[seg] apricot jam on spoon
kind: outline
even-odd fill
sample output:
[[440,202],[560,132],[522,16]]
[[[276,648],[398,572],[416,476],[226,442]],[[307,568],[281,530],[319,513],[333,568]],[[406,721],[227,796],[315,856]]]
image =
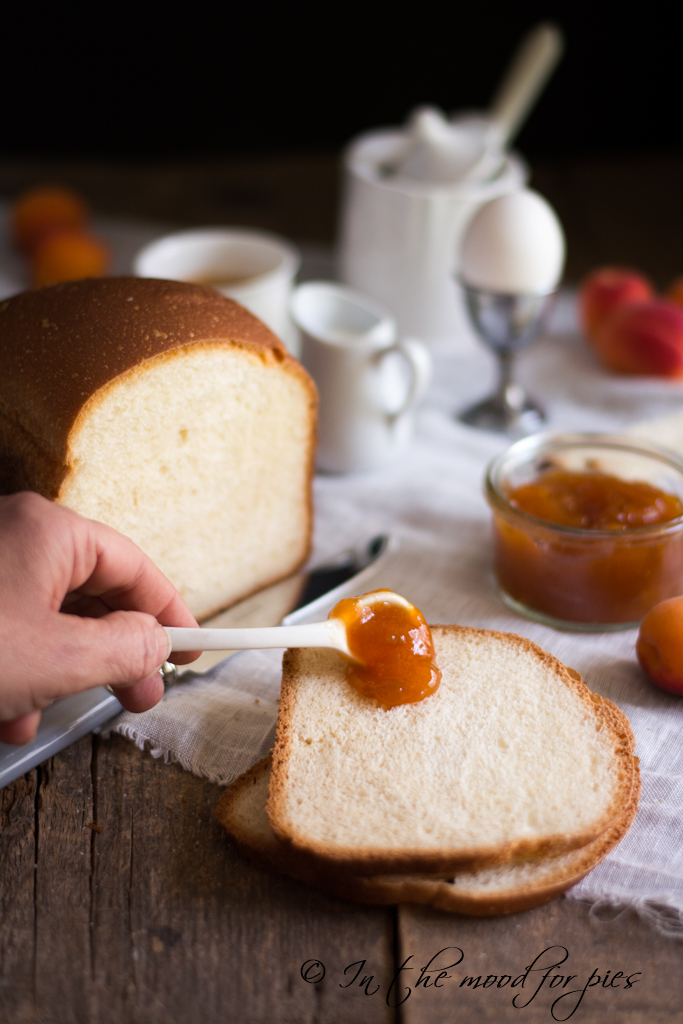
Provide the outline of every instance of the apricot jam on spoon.
[[402,597],[387,589],[380,589],[358,597],[341,600],[330,613],[329,619],[341,620],[345,624],[348,649],[354,661],[348,663],[347,677],[350,684],[364,696],[375,699],[386,709],[402,704],[419,702],[437,691],[442,675],[436,664],[432,636],[421,612]]
[[169,651],[225,650],[283,648],[331,648],[337,650],[348,663],[348,680],[361,694],[375,699],[386,709],[405,703],[415,703],[434,693],[439,685],[442,676],[436,665],[431,633],[420,611],[402,597],[389,590],[378,590],[361,596],[340,600],[325,621],[288,626],[231,628],[227,629],[165,627],[169,640]]

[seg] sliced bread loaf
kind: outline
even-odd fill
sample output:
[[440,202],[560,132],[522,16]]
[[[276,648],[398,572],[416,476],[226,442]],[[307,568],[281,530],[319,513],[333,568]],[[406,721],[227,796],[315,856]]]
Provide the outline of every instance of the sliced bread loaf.
[[72,282],[19,295],[0,303],[0,494],[28,488],[112,526],[134,539],[171,579],[199,619],[293,572],[307,557],[311,531],[311,482],[315,437],[316,392],[310,378],[260,320],[210,288],[176,282],[121,278]]
[[587,846],[623,817],[635,784],[632,734],[625,718],[589,691],[579,676],[531,642],[518,636],[456,626],[431,628],[443,681],[437,693],[422,702],[386,710],[358,694],[346,681],[344,663],[333,651],[289,650],[284,658],[282,695],[267,808],[268,820],[277,838],[297,850],[353,874],[447,872],[504,863],[512,859],[561,853]]
[[265,812],[271,765],[269,757],[259,762],[227,788],[216,808],[216,818],[234,839],[243,854],[260,865],[316,887],[332,895],[361,902],[382,904],[404,902],[426,903],[445,910],[481,916],[510,913],[532,908],[554,898],[575,884],[599,863],[624,835],[636,814],[639,791],[639,778],[636,771],[632,793],[622,815],[599,837],[584,847],[566,854],[550,856],[467,872],[443,879],[427,875],[391,875],[363,877],[325,866],[277,840],[269,825]]

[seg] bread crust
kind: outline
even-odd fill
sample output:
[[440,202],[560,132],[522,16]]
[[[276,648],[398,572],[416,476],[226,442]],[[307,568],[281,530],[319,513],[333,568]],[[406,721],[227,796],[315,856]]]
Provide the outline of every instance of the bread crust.
[[[67,282],[13,296],[0,304],[0,494],[28,488],[59,501],[60,488],[69,470],[71,443],[88,412],[102,400],[106,388],[123,376],[136,374],[154,358],[171,358],[191,346],[223,346],[242,349],[266,364],[277,365],[300,380],[311,407],[312,433],[309,480],[312,475],[315,444],[314,427],[318,395],[310,376],[263,323],[235,302],[204,286],[144,278],[122,277]],[[17,461],[17,435],[20,451]]]
[[633,790],[636,768],[632,752],[635,744],[628,720],[614,705],[591,693],[578,672],[569,669],[556,658],[528,639],[514,634],[454,625],[432,625],[431,632],[474,637],[518,646],[541,661],[544,666],[555,674],[559,682],[570,688],[611,739],[618,784],[608,808],[592,829],[571,835],[562,834],[512,841],[495,847],[483,846],[465,851],[457,850],[426,851],[409,847],[399,853],[380,848],[359,850],[319,842],[300,832],[288,816],[285,798],[289,763],[293,751],[290,724],[296,701],[298,650],[286,651],[283,661],[283,679],[270,785],[266,813],[273,832],[281,843],[326,865],[358,875],[443,873],[462,870],[473,870],[505,863],[514,859],[526,859],[563,853],[586,846],[604,833],[623,816]]
[[426,875],[361,877],[324,865],[278,840],[274,834],[260,836],[243,827],[236,812],[246,789],[262,783],[271,769],[271,756],[260,761],[235,781],[222,796],[215,810],[216,819],[233,839],[244,856],[260,866],[286,875],[322,890],[330,895],[362,903],[389,904],[408,902],[427,904],[446,911],[475,916],[495,916],[527,910],[556,898],[581,880],[621,841],[635,817],[640,789],[639,773],[636,764],[630,798],[620,817],[600,836],[568,857],[540,858],[539,863],[543,870],[539,878],[521,885],[503,885],[498,889],[474,892],[456,878],[452,880],[432,878]]

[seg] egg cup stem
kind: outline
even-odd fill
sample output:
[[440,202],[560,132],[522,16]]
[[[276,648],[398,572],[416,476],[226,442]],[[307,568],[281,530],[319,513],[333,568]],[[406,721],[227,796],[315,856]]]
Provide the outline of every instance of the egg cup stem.
[[496,389],[492,395],[459,413],[457,419],[471,426],[519,437],[533,433],[543,426],[547,417],[541,406],[527,395],[521,387],[513,382],[513,365],[517,354],[535,340],[544,325],[550,302],[549,295],[517,295],[497,293],[473,287],[461,282],[470,319],[481,340],[495,355],[498,363],[498,380]]

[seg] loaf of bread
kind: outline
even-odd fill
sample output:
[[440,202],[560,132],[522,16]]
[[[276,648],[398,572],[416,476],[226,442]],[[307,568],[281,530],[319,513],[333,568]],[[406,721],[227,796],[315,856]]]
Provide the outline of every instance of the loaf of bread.
[[640,787],[638,773],[634,778],[634,786],[628,804],[612,826],[586,846],[565,854],[546,856],[458,874],[445,878],[423,875],[385,875],[364,877],[331,868],[278,841],[269,825],[265,810],[270,778],[271,763],[269,757],[259,762],[227,788],[216,808],[216,817],[245,856],[261,866],[284,874],[336,896],[364,903],[388,904],[406,902],[429,904],[444,910],[479,916],[489,916],[526,910],[555,898],[579,881],[603,859],[623,837],[635,817]]
[[21,294],[0,303],[0,492],[32,489],[89,517],[105,522],[134,539],[174,583],[196,616],[201,619],[297,569],[308,555],[311,530],[311,484],[315,437],[316,392],[309,376],[262,323],[234,302],[202,286],[147,279],[121,278],[79,281]]
[[346,680],[345,665],[335,651],[289,650],[284,659],[282,692],[267,811],[270,826],[281,843],[332,868],[359,875],[434,873],[478,869],[522,858],[564,853],[587,846],[623,818],[636,787],[637,767],[633,754],[634,740],[627,720],[615,707],[589,691],[578,674],[529,641],[519,636],[455,626],[438,626],[431,629],[442,680],[438,692],[423,701],[386,710],[353,689]]

